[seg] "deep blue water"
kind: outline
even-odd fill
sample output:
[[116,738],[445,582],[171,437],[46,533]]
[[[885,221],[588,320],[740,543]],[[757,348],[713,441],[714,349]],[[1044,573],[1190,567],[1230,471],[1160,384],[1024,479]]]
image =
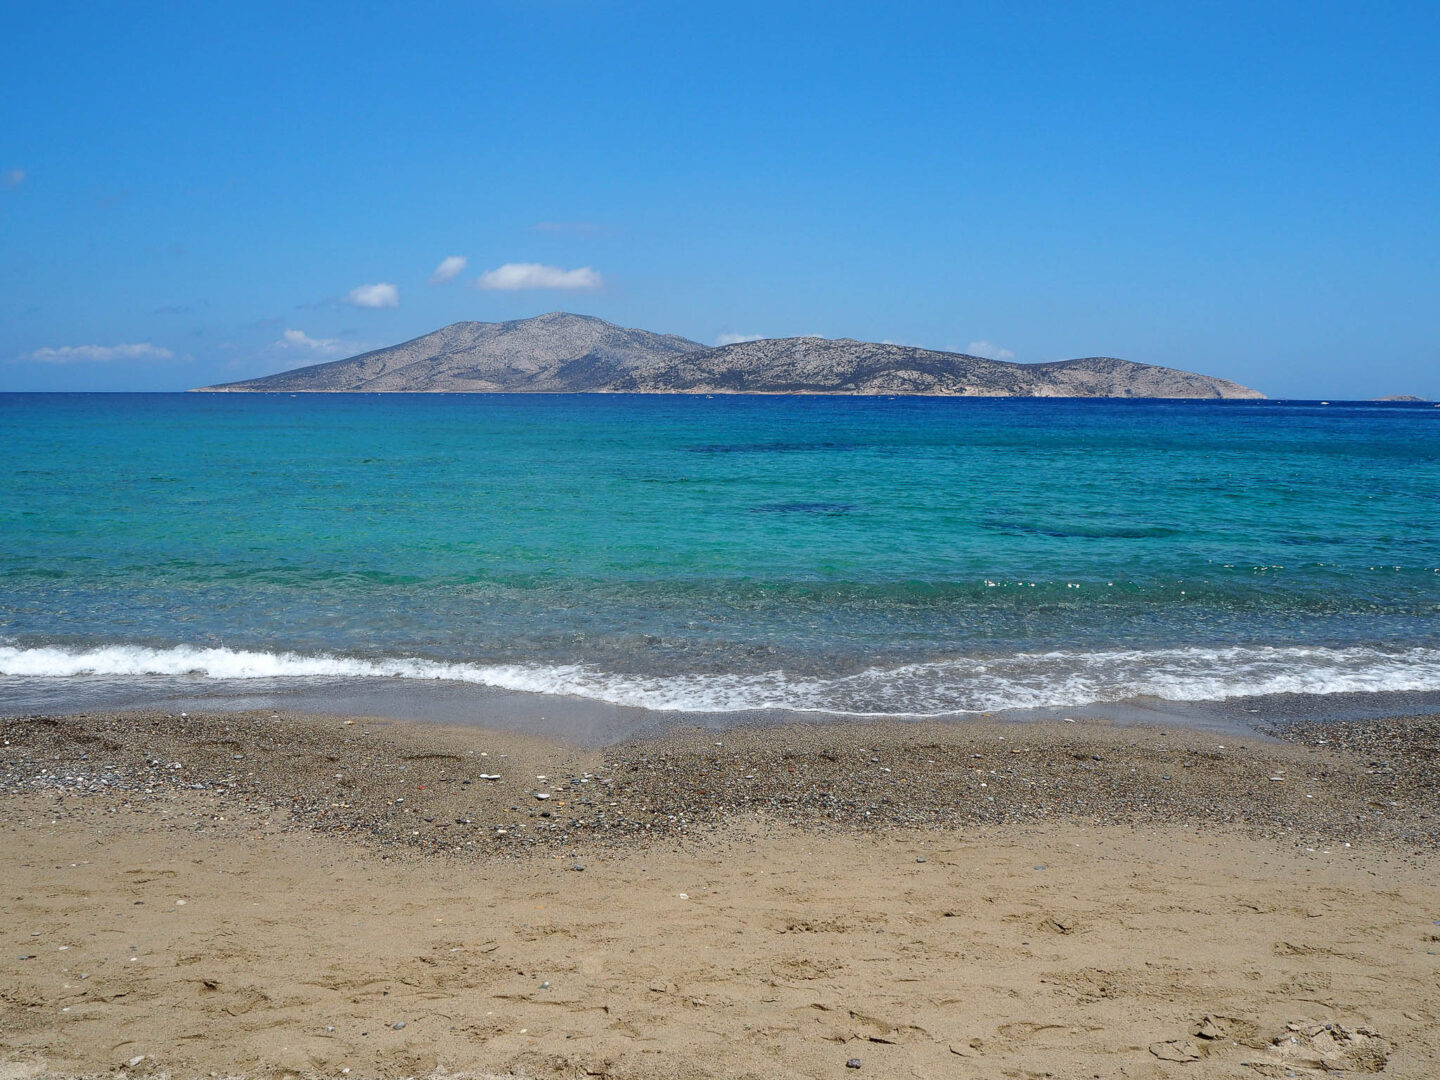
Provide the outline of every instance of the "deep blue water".
[[0,691],[60,678],[322,679],[339,675],[444,678],[652,707],[697,710],[781,707],[864,713],[930,713],[1155,697],[1185,701],[1284,691],[1440,690],[1440,408],[1397,404],[906,398],[194,394],[188,395],[0,395]]

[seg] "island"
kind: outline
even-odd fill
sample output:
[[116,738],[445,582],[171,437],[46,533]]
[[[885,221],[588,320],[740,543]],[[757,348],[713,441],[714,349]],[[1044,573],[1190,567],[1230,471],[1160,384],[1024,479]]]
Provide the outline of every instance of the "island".
[[460,322],[392,347],[244,381],[197,388],[205,392],[608,393],[901,395],[1033,397],[1261,399],[1261,392],[1224,379],[1109,357],[1093,357],[1045,363],[1024,364],[901,345],[812,337],[764,339],[710,347],[679,336],[621,327],[595,317],[557,312],[525,319],[494,323]]

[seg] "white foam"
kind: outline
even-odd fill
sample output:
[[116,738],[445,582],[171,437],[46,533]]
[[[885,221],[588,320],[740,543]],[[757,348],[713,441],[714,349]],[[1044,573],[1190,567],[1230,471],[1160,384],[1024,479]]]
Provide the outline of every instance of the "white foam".
[[405,658],[366,659],[331,655],[178,646],[169,648],[117,645],[88,649],[0,646],[0,677],[54,679],[81,676],[136,678],[159,676],[221,681],[387,679],[448,680],[515,691],[565,695],[651,710],[717,713],[776,709],[860,716],[936,716],[956,713],[1084,705],[1145,697],[1176,701],[1214,700],[1277,693],[1322,694],[1387,691],[1440,691],[1440,650],[1420,647],[1387,650],[1368,647],[1251,647],[1025,653],[996,658],[957,659],[866,670],[835,678],[804,677],[780,671],[740,675],[692,674],[657,676],[607,672],[585,665],[488,665]]

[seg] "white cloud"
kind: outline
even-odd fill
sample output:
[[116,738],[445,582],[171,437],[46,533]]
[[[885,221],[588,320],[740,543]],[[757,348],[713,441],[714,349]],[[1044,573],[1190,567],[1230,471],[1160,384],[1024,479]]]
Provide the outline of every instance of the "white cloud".
[[399,294],[396,286],[390,283],[363,284],[350,291],[345,298],[346,302],[357,307],[377,309],[382,308],[395,308],[399,306]]
[[371,346],[363,343],[349,342],[339,339],[315,339],[299,329],[286,329],[281,339],[275,343],[277,347],[287,349],[301,349],[323,356],[352,356],[369,350]]
[[981,340],[982,341],[971,341],[966,347],[965,351],[968,355],[977,356],[994,360],[1004,361],[1013,360],[1015,356],[1014,352],[990,342]]
[[15,187],[20,185],[26,178],[27,174],[25,170],[21,168],[13,168],[0,175],[0,182],[9,187]]
[[761,340],[765,340],[764,335],[754,335],[734,333],[723,333],[717,336],[716,341],[716,346],[724,346],[739,343]]
[[442,260],[430,277],[430,284],[441,284],[451,281],[464,271],[468,265],[468,259],[464,256],[448,256]]
[[914,342],[890,339],[889,338],[880,340],[880,344],[912,348],[925,349],[925,344],[918,342]]
[[20,359],[36,362],[57,364],[80,363],[101,363],[122,360],[167,360],[175,357],[171,350],[148,343],[108,345],[83,345],[40,348],[24,355]]
[[571,270],[537,263],[508,263],[496,269],[484,271],[476,281],[476,287],[485,290],[563,289],[570,290],[596,290],[604,283],[601,274],[589,267],[583,267]]

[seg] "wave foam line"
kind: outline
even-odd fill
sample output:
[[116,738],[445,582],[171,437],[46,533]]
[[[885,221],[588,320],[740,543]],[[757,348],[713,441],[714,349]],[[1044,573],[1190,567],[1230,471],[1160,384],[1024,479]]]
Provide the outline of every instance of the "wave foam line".
[[867,670],[835,678],[800,677],[781,671],[739,675],[691,674],[656,676],[605,672],[586,665],[488,665],[409,658],[372,659],[182,646],[162,649],[119,645],[89,649],[0,646],[0,676],[45,679],[78,676],[205,678],[217,681],[390,678],[455,681],[514,691],[566,695],[658,711],[731,712],[774,709],[862,716],[937,716],[955,713],[1072,706],[1148,697],[1177,701],[1215,700],[1278,693],[1334,694],[1347,692],[1440,691],[1440,650],[1420,647],[1403,649],[1296,647],[1249,647],[1030,653],[987,659],[955,659]]

